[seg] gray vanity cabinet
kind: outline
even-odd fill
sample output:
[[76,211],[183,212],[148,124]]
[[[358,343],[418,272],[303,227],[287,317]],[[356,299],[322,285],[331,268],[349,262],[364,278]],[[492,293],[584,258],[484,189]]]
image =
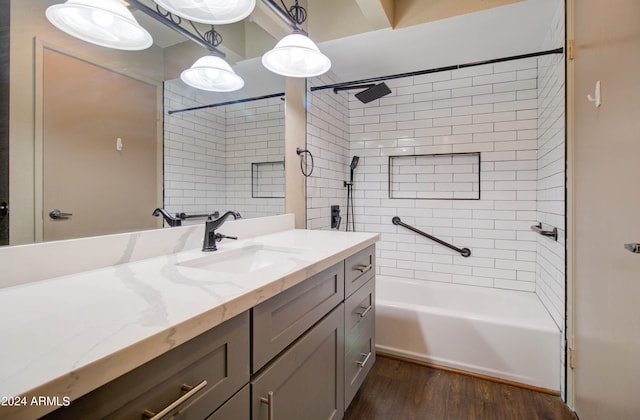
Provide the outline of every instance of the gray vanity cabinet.
[[345,374],[344,378],[345,400],[345,407],[348,407],[375,361],[375,247],[373,245],[345,259],[345,343],[344,352]]
[[133,419],[138,420],[152,417],[168,407],[173,407],[167,411],[167,418],[202,420],[210,415],[245,385],[249,382],[249,313],[245,312],[208,331],[76,400],[68,407],[61,408],[47,415],[46,419]]
[[252,309],[252,373],[256,373],[260,369],[335,307],[344,300],[344,263],[340,262],[260,304]]
[[375,286],[375,249],[373,245],[257,305],[248,311],[225,322],[76,400],[71,405],[48,414],[46,419],[148,419],[160,414],[165,418],[185,419],[230,420],[248,419],[257,420],[340,420],[375,360],[374,340]]
[[305,334],[252,380],[252,420],[288,420],[293,419],[316,420],[341,419],[344,411],[343,368],[344,306],[341,304]]
[[345,408],[349,405],[375,361],[375,325],[374,321],[375,313],[375,280],[371,279],[345,300],[345,346],[344,350],[345,364]]

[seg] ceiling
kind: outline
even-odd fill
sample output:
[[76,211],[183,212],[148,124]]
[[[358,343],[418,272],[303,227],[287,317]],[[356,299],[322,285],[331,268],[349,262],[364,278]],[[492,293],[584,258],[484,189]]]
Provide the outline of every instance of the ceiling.
[[[322,51],[331,59],[334,78],[341,82],[427,69],[541,51],[546,48],[557,48],[561,45],[545,46],[544,41],[552,23],[553,14],[562,0],[300,0],[300,4],[307,8],[308,20],[303,26]],[[251,16],[243,22],[230,25],[220,25],[215,28],[222,33],[224,41],[220,48],[227,54],[227,59],[238,73],[260,78],[263,73],[266,81],[251,84],[245,97],[266,94],[276,80],[261,70],[260,56],[291,30],[261,1],[257,0],[257,7]],[[134,12],[139,20],[152,34],[157,45],[164,48],[191,43],[176,33],[138,12]],[[288,5],[292,5],[295,0],[283,0]],[[143,0],[151,5],[155,6],[152,0]]]

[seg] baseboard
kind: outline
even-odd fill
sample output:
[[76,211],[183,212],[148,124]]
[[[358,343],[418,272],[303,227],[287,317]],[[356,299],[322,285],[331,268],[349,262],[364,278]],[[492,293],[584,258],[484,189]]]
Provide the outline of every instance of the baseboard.
[[462,374],[468,376],[491,381],[493,382],[500,383],[547,394],[560,397],[560,392],[555,390],[534,386],[504,379],[472,372],[427,362],[393,354],[377,350],[376,355],[419,365],[454,373]]

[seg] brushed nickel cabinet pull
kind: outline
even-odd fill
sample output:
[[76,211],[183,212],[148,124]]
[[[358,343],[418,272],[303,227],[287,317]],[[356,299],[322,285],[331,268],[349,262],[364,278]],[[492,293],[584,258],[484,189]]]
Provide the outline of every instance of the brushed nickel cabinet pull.
[[143,418],[147,418],[150,420],[157,420],[161,419],[198,393],[200,391],[207,386],[207,382],[208,381],[204,380],[194,387],[184,384],[182,386],[182,390],[187,392],[170,404],[158,413],[154,413],[149,410],[145,410],[143,413]]
[[365,308],[363,312],[359,313],[360,317],[363,318],[372,310],[372,306],[371,304]]
[[362,265],[358,267],[356,267],[356,270],[362,272],[360,273],[364,273],[372,269],[372,264],[367,264],[369,265]]
[[262,397],[260,400],[262,403],[267,404],[268,408],[268,414],[267,419],[269,420],[273,420],[274,418],[273,406],[274,408],[273,399],[273,391],[269,391],[268,394],[267,398]]
[[364,368],[366,364],[370,358],[372,354],[371,350],[368,354],[363,354],[365,353],[360,354],[363,356],[366,356],[364,360],[362,361],[357,361],[356,364],[357,362],[360,366],[360,368]]

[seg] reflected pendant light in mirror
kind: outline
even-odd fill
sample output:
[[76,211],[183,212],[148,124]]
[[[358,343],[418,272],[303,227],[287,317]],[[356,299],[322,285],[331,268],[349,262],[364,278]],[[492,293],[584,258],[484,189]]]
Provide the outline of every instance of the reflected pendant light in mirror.
[[188,69],[183,71],[180,77],[184,83],[198,89],[219,92],[228,92],[241,89],[244,85],[244,80],[233,71],[228,63],[221,58],[213,55],[209,55],[200,58]]
[[318,76],[328,71],[331,66],[331,62],[329,58],[320,52],[319,48],[305,35],[298,33],[288,35],[278,42],[274,48],[263,55],[262,60],[263,65],[269,70],[277,74],[289,77],[298,77],[298,78]]
[[153,42],[151,35],[137,22],[131,12],[118,0],[68,0],[64,3],[53,5],[46,9],[46,17],[54,26],[70,35],[90,43],[105,47],[123,50],[141,50],[150,47]]
[[172,13],[195,22],[210,24],[227,24],[237,22],[249,16],[253,11],[256,5],[256,0],[153,0],[159,5],[168,11]]

